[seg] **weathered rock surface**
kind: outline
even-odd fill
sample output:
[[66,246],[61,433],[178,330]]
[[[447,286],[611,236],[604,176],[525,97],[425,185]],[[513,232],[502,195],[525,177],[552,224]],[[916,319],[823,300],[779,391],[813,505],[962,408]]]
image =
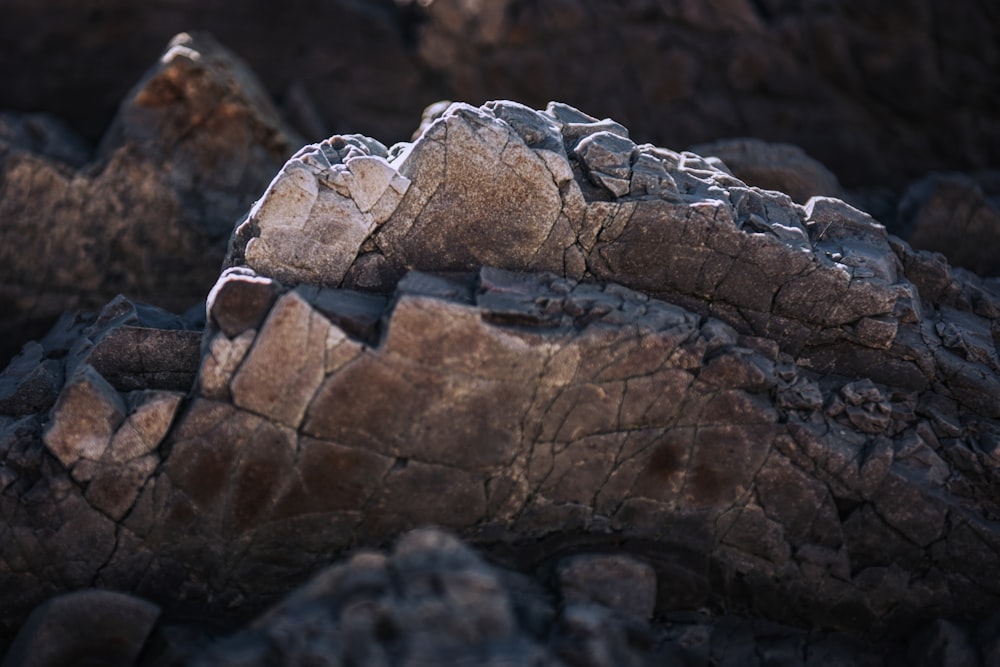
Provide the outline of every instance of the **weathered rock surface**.
[[212,284],[231,228],[299,142],[281,123],[271,102],[242,62],[206,35],[183,35],[174,39],[157,64],[128,95],[92,162],[66,130],[45,117],[7,115],[0,122],[0,307],[0,359],[4,364],[26,340],[40,337],[65,310],[97,309],[118,292],[174,310],[184,310],[201,300]]
[[[208,660],[234,659],[281,635],[279,651],[310,650],[329,640],[333,656],[392,650],[392,632],[368,611],[384,607],[388,616],[444,607],[442,625],[469,624],[469,599],[497,613],[471,634],[473,644],[577,665],[588,652],[612,664],[644,664],[653,645],[586,606],[594,604],[641,624],[706,607],[783,624],[896,640],[934,621],[934,635],[912,650],[930,655],[996,651],[981,620],[1000,603],[1000,522],[996,460],[1000,435],[1000,295],[994,285],[911,248],[865,214],[832,197],[815,197],[800,206],[783,193],[755,189],[696,155],[633,143],[624,127],[554,102],[543,113],[508,101],[450,106],[412,142],[391,147],[351,134],[304,147],[289,160],[232,235],[228,264],[210,295],[200,345],[188,322],[118,300],[88,322],[68,320],[6,371],[0,426],[0,590],[9,591],[0,622],[10,637],[30,610],[55,593],[97,586],[140,595],[177,620],[192,614],[236,617],[260,609],[344,550],[383,543],[427,523],[447,528],[527,571],[552,572],[565,603],[554,637],[576,637],[566,655],[539,638],[518,608],[517,586],[497,583],[458,543],[425,534],[402,544],[463,555],[442,570],[471,572],[458,593],[372,589],[358,608],[342,601],[358,567],[397,581],[406,550],[350,563],[259,623]],[[690,620],[663,628],[666,654],[704,661],[745,653],[762,663],[788,653],[801,664],[880,654],[874,645],[810,634],[769,645],[765,626],[733,621],[717,634]],[[396,655],[459,655],[419,625]],[[333,608],[339,619],[318,625],[316,639],[283,629],[307,626]],[[604,571],[619,571],[623,591],[609,590]]]

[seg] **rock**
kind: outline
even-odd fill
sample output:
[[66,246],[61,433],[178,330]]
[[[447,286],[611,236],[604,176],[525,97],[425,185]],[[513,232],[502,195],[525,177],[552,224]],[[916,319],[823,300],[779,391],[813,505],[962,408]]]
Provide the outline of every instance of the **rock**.
[[[333,665],[348,661],[358,665],[405,664],[417,660],[436,663],[446,659],[477,664],[511,663],[524,664],[645,665],[670,660],[709,660],[709,649],[716,664],[758,664],[745,661],[759,653],[767,660],[785,659],[784,665],[808,651],[811,665],[824,665],[834,656],[846,660],[865,660],[863,664],[882,665],[902,653],[898,645],[872,644],[818,631],[808,638],[804,631],[772,624],[759,624],[735,617],[672,618],[669,624],[649,626],[643,619],[621,617],[600,604],[581,604],[570,595],[557,610],[546,598],[537,582],[490,564],[456,538],[436,530],[421,530],[404,534],[390,553],[365,551],[324,570],[246,628],[207,647],[194,649],[189,665],[222,665],[270,662],[283,664],[308,659],[315,665]],[[735,630],[744,644],[734,641]]]
[[716,141],[691,147],[691,151],[700,155],[718,157],[736,177],[750,185],[769,190],[775,190],[788,194],[796,203],[805,204],[811,197],[820,196],[844,198],[844,193],[836,176],[822,164],[808,155],[799,146],[783,143],[771,143],[751,138],[740,138]]
[[124,420],[125,406],[117,392],[91,367],[85,365],[78,369],[67,383],[53,409],[54,418],[44,436],[47,448],[67,467],[71,467],[83,459],[93,461],[101,458],[111,443],[111,438]]
[[20,416],[44,411],[53,404],[63,383],[62,368],[57,360],[44,359],[44,349],[38,343],[28,342],[22,351],[0,375],[0,413],[16,416]]
[[[208,299],[202,334],[186,319],[115,298],[98,316],[69,316],[10,372],[21,411],[29,409],[28,366],[52,361],[67,379],[51,409],[1,418],[0,583],[15,601],[0,617],[8,636],[31,608],[56,593],[93,586],[133,591],[161,606],[174,624],[202,613],[232,624],[265,608],[339,553],[381,545],[424,525],[440,526],[559,588],[562,606],[547,604],[520,579],[491,571],[456,538],[423,531],[401,541],[392,556],[364,556],[364,575],[344,565],[306,613],[291,604],[205,654],[204,662],[249,659],[274,645],[292,660],[302,647],[346,660],[453,660],[471,645],[518,663],[551,656],[567,663],[641,664],[657,654],[723,662],[807,661],[814,641],[816,662],[905,650],[892,640],[944,616],[985,617],[999,602],[996,460],[1000,431],[1000,360],[994,347],[1000,312],[996,286],[892,237],[871,216],[833,197],[812,197],[803,207],[784,194],[748,186],[708,158],[625,141],[626,131],[561,103],[540,110],[501,102],[450,106],[414,142],[391,147],[359,135],[336,135],[295,154],[232,235],[228,263]],[[359,582],[374,581],[356,607],[334,581]],[[693,612],[720,607],[749,614],[709,624]],[[181,392],[150,370],[167,367],[189,374]],[[590,177],[597,172],[629,182],[620,195]],[[667,627],[647,624],[652,611],[685,619]],[[121,332],[144,330],[150,357]],[[818,635],[788,630],[794,625],[825,629]]]
[[996,173],[983,173],[978,177],[953,173],[940,173],[931,175],[911,185],[900,200],[896,223],[893,231],[915,248],[939,252],[946,256],[950,264],[970,270],[982,276],[995,276],[1000,274],[1000,264],[991,250],[1000,239],[1000,176]]
[[33,612],[7,653],[3,663],[4,667],[54,667],[73,664],[132,665],[138,658],[160,614],[160,609],[150,602],[120,593],[101,590],[84,590],[53,598]]
[[637,146],[628,139],[606,131],[602,131],[588,136],[578,142],[573,150],[575,155],[580,161],[592,182],[605,188],[614,196],[618,197],[629,194],[632,159]]
[[[93,162],[82,165],[75,144],[56,128],[34,132],[41,137],[34,143],[22,140],[0,153],[0,185],[5,193],[1,204],[0,299],[5,305],[0,363],[5,363],[29,337],[40,337],[64,310],[97,308],[118,292],[176,310],[184,310],[201,300],[213,282],[229,231],[298,142],[278,117],[276,110],[245,65],[208,35],[180,35],[172,41],[160,60],[125,99]],[[17,127],[51,127],[27,117]],[[58,142],[66,151],[51,147]]]
[[[402,4],[416,17],[413,38],[421,62],[448,81],[442,96],[457,100],[477,100],[501,95],[538,108],[551,98],[570,100],[595,114],[611,116],[627,124],[635,137],[665,146],[700,146],[723,137],[756,137],[800,147],[831,169],[848,188],[877,184],[898,189],[942,163],[961,170],[995,167],[1000,126],[990,115],[985,99],[995,100],[989,68],[997,63],[998,51],[982,42],[997,29],[997,17],[970,3],[963,3],[945,23],[929,2],[871,7],[860,13],[836,4],[801,6],[793,3],[734,0],[711,5],[695,2],[613,4],[589,0],[563,0],[553,7],[512,0],[483,5],[459,0],[407,1]],[[840,196],[839,190],[811,192],[779,188],[801,204],[812,195]],[[834,185],[797,155],[793,158],[810,177]],[[742,179],[760,185],[730,165]],[[930,25],[942,25],[940,33],[927,30]],[[898,74],[908,72],[905,86]]]

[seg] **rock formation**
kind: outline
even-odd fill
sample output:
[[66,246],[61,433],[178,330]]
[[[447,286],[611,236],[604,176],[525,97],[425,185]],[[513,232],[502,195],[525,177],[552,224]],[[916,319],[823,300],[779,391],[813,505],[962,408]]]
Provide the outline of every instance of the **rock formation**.
[[0,325],[0,359],[4,364],[26,340],[41,337],[64,311],[81,308],[98,309],[119,291],[173,310],[185,310],[201,301],[215,278],[232,224],[247,208],[299,142],[284,126],[268,97],[242,62],[206,35],[176,37],[157,64],[127,96],[92,162],[73,133],[47,117],[6,115],[0,121],[0,302],[5,317]]
[[[385,543],[428,523],[446,528],[511,566],[562,581],[559,616],[516,575],[492,570],[455,540],[428,532],[402,539],[392,556],[364,555],[329,571],[228,642],[204,649],[201,665],[252,658],[268,640],[285,659],[322,649],[364,663],[456,655],[452,631],[499,660],[560,659],[567,664],[640,664],[658,653],[696,646],[702,658],[749,651],[765,662],[767,623],[823,630],[819,635],[787,629],[774,651],[804,656],[868,655],[924,626],[932,629],[891,650],[988,658],[998,651],[989,614],[1000,600],[1000,518],[995,471],[1000,440],[1000,292],[997,283],[951,267],[940,256],[914,250],[864,213],[835,198],[815,197],[799,206],[786,194],[747,186],[716,160],[633,142],[624,126],[555,102],[541,112],[509,101],[441,109],[414,141],[389,147],[362,135],[339,135],[301,149],[286,163],[232,234],[226,267],[209,296],[205,324],[116,298],[97,316],[69,316],[0,375],[0,590],[6,591],[0,627],[8,642],[33,608],[59,593],[97,587],[130,593],[155,604],[168,623],[211,616],[236,622],[270,603],[346,550]],[[621,572],[619,589],[600,583],[603,570]],[[643,622],[612,622],[591,604]],[[18,647],[46,627],[41,611]],[[651,613],[662,636],[642,638]],[[711,623],[682,614],[710,608]],[[423,611],[443,620],[406,624]],[[203,651],[194,644],[177,649],[192,659]]]

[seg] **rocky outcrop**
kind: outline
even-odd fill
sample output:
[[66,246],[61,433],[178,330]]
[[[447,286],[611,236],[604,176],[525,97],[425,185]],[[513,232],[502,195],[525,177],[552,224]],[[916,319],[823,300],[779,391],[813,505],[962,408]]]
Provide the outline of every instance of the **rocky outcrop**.
[[0,298],[4,315],[0,330],[0,359],[8,360],[27,339],[40,338],[65,310],[99,308],[118,292],[179,311],[201,302],[213,282],[232,226],[299,142],[284,127],[270,101],[244,64],[206,35],[178,35],[156,65],[127,97],[93,160],[89,162],[78,138],[46,117],[5,115],[0,132]]
[[[345,659],[356,651],[391,651],[394,638],[438,656],[453,655],[448,632],[430,642],[425,624],[394,630],[412,609],[440,609],[443,627],[469,628],[468,600],[490,617],[469,630],[473,647],[497,640],[496,656],[561,656],[559,637],[588,636],[613,665],[652,655],[650,645],[576,605],[597,603],[630,617],[664,619],[704,607],[880,640],[936,623],[916,650],[996,651],[974,628],[999,602],[1000,517],[995,476],[1000,413],[1000,296],[994,285],[911,248],[861,211],[827,196],[796,205],[786,194],[749,187],[710,159],[633,142],[624,126],[554,102],[541,112],[508,101],[450,106],[412,142],[388,147],[361,135],[338,136],[303,148],[288,161],[233,234],[226,268],[211,292],[199,351],[191,323],[117,300],[92,321],[70,320],[5,371],[3,397],[0,589],[11,592],[1,620],[9,636],[32,608],[58,592],[94,587],[127,591],[156,603],[168,619],[206,613],[233,618],[261,608],[345,549],[381,544],[425,523],[447,528],[518,567],[562,582],[561,628],[549,643],[520,611],[519,590],[445,537],[414,537],[388,559],[370,555],[334,571],[204,661],[256,651],[285,628],[307,626],[333,608],[342,620],[316,630]],[[402,577],[409,548],[461,555],[426,557],[475,587],[446,583],[389,594],[380,581]],[[362,570],[374,579],[363,606],[383,614],[352,617],[345,597]],[[275,651],[315,650],[293,632]],[[669,626],[692,641],[715,630]],[[735,643],[754,625],[719,631]],[[757,638],[744,642],[758,657],[767,651]],[[608,574],[629,584],[609,591]],[[797,635],[792,652],[814,641]],[[354,649],[337,638],[362,637]]]

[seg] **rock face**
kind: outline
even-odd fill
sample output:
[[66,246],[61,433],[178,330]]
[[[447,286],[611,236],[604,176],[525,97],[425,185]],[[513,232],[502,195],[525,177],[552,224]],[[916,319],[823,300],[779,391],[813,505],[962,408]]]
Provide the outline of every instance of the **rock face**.
[[[838,199],[816,196],[800,206],[783,193],[752,188],[704,157],[632,142],[625,127],[554,102],[541,112],[512,102],[449,106],[412,142],[391,147],[359,135],[337,136],[302,149],[287,162],[232,235],[226,268],[210,294],[200,348],[192,323],[118,300],[87,322],[69,320],[7,369],[3,381],[0,590],[10,591],[0,622],[10,636],[32,608],[55,593],[94,586],[130,592],[159,604],[167,618],[257,611],[345,549],[383,544],[426,523],[446,528],[524,570],[558,581],[564,605],[552,643],[539,641],[530,594],[489,569],[456,542],[429,532],[405,539],[392,557],[365,556],[332,570],[241,635],[198,658],[215,665],[276,646],[284,659],[330,644],[330,654],[377,664],[377,654],[456,657],[451,629],[499,660],[555,656],[569,664],[640,664],[658,654],[629,626],[705,607],[882,641],[935,622],[935,635],[912,651],[993,652],[982,618],[1000,602],[1000,530],[996,470],[1000,425],[1000,291],[987,282],[889,236],[882,225]],[[793,634],[774,653],[859,658],[876,645]],[[718,660],[707,630],[688,618],[682,626],[662,626],[664,653],[686,647]],[[767,653],[764,629],[735,622],[717,636],[729,655]],[[416,609],[441,614],[441,624],[406,626]],[[348,604],[354,585],[370,576],[372,587]],[[593,604],[629,621],[609,624]],[[609,656],[603,663],[582,663],[584,654]]]
[[269,99],[244,64],[206,35],[183,35],[173,40],[157,64],[126,98],[93,161],[88,164],[80,141],[46,117],[5,115],[0,134],[0,308],[5,316],[0,327],[0,359],[7,360],[28,339],[40,337],[64,311],[79,308],[95,309],[119,292],[180,311],[199,302],[211,286],[231,228],[298,142],[280,121]]

